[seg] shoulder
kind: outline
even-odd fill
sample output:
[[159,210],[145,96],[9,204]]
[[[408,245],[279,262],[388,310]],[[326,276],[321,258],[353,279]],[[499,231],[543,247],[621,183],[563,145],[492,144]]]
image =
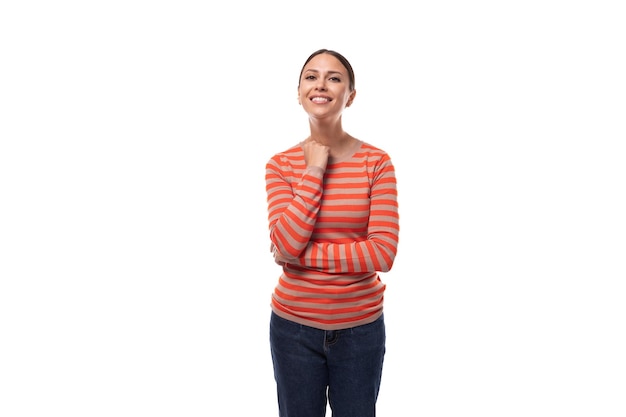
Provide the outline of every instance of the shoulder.
[[370,162],[386,162],[391,163],[391,159],[389,154],[384,150],[378,147],[366,142],[362,142],[361,147],[359,153],[358,151],[359,156]]
[[305,163],[304,156],[304,152],[302,148],[301,143],[299,143],[283,151],[277,153],[272,156],[267,162],[267,166],[282,167],[287,167],[300,166]]

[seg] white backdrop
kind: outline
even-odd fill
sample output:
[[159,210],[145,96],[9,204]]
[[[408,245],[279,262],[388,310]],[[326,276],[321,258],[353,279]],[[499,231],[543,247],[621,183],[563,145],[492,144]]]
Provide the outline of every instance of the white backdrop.
[[336,49],[353,62],[358,95],[343,117],[346,131],[389,152],[397,168],[401,218],[401,240],[395,268],[385,275],[388,345],[378,415],[386,416],[620,416],[626,415],[625,302],[626,208],[624,155],[626,96],[625,25],[618,1],[432,2],[227,2],[126,0],[102,2],[8,1],[0,5],[0,351],[0,416],[34,416],[278,416],[268,343],[269,301],[279,270],[269,254],[263,168],[271,155],[300,141],[309,133],[306,117],[296,100],[297,77],[305,58],[317,48]]

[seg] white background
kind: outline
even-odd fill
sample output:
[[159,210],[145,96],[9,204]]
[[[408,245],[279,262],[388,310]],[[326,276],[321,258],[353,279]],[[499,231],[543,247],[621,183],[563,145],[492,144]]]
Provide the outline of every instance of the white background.
[[401,241],[394,269],[382,277],[388,285],[386,308],[388,346],[378,412],[382,417],[397,416],[550,416],[626,416],[625,192],[626,16],[615,1],[534,1],[326,2],[265,1],[231,2],[125,0],[121,1],[6,1],[0,7],[0,416],[36,416],[278,416],[268,341],[269,300],[280,271],[269,254],[264,184],[265,162],[309,133],[306,117],[296,100],[297,77],[305,58],[319,47],[335,49],[347,56],[356,70],[357,98],[343,116],[346,131],[389,152],[396,166],[401,214]]

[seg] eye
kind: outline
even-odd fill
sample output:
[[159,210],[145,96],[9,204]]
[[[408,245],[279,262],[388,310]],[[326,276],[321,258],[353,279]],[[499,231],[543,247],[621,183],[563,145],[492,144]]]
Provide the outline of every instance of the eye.
[[305,76],[305,79],[308,80],[314,80],[315,78],[315,76],[313,75],[312,75]]
[[329,80],[336,82],[341,82],[341,79],[337,77],[330,77]]

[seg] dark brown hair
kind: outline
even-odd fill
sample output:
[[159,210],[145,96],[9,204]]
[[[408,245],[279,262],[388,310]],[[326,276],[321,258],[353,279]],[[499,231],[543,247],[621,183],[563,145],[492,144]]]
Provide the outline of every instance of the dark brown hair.
[[350,91],[354,91],[355,87],[355,77],[354,72],[351,65],[347,59],[341,54],[335,51],[327,49],[319,49],[311,54],[307,59],[303,65],[301,70],[299,79],[298,84],[298,88],[300,85],[300,80],[305,67],[315,56],[325,53],[333,56],[339,60],[346,69],[348,73],[349,81],[349,85]]

